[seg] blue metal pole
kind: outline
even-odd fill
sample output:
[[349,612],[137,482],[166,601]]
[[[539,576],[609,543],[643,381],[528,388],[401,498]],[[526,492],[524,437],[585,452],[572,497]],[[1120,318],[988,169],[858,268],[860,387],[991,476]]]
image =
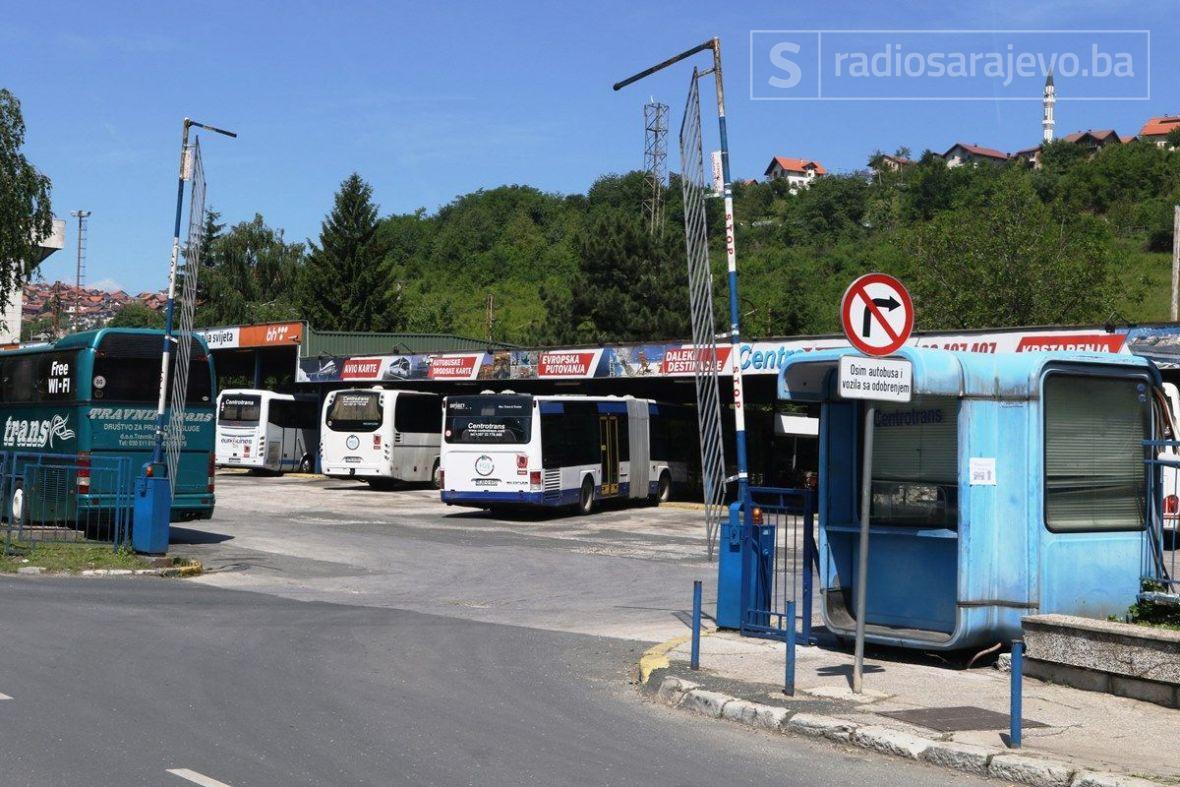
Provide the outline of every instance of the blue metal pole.
[[693,587],[692,637],[691,644],[690,669],[695,670],[699,669],[702,596],[702,580],[695,580]]
[[152,458],[152,462],[157,465],[163,461],[167,383],[173,340],[175,286],[179,258],[181,222],[187,159],[189,129],[193,124],[190,118],[185,118],[183,124],[182,141],[171,253],[165,314],[165,319],[155,436]]
[[740,314],[735,237],[735,225],[724,94],[720,41],[716,37],[712,39],[713,65],[719,127],[720,154],[722,167],[725,223],[725,238],[729,300],[731,346],[730,359],[732,374],[736,453],[738,477],[738,499],[742,502],[746,524],[752,524],[748,486],[748,464],[744,409],[745,400],[740,358],[741,354]]
[[1011,748],[1021,749],[1022,741],[1022,667],[1024,643],[1020,640],[1013,640],[1011,654],[1011,687],[1010,710],[1010,737],[1009,744]]
[[795,657],[796,637],[795,622],[796,602],[788,601],[786,607],[787,623],[788,621],[787,631],[785,661],[784,694],[792,697],[795,693]]
[[814,542],[814,493],[809,490],[805,492],[805,503],[803,545],[803,567],[802,590],[803,611],[802,618],[802,638],[804,645],[811,645],[812,641],[811,625],[813,598],[813,578],[812,574],[816,561]]

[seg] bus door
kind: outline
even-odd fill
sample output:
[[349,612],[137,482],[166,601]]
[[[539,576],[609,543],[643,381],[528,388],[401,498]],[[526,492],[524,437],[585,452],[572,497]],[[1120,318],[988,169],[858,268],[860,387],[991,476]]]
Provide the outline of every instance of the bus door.
[[612,496],[619,494],[619,452],[618,429],[618,416],[614,414],[601,414],[599,417],[602,472],[601,491],[602,496]]

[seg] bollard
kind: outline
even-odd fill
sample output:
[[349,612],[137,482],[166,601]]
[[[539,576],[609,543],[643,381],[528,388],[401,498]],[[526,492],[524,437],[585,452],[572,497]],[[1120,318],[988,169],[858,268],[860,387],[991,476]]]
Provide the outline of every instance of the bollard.
[[1013,640],[1011,650],[1011,688],[1010,711],[1010,732],[1009,747],[1017,749],[1021,748],[1022,728],[1022,666],[1023,644],[1022,640]]
[[795,601],[788,601],[786,612],[788,625],[786,635],[785,670],[783,693],[788,696],[793,696],[795,692],[795,647],[796,643],[795,620]]
[[702,592],[702,581],[694,581],[693,596],[692,633],[690,667],[693,671],[699,669]]

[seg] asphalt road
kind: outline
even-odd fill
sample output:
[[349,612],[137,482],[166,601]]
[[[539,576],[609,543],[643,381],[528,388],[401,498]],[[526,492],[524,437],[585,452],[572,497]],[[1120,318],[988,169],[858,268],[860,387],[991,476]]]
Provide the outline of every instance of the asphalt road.
[[928,785],[984,783],[949,772],[689,716],[643,701],[626,684],[625,668],[642,648],[637,642],[476,622],[392,609],[289,600],[271,595],[208,588],[177,580],[129,579],[9,578],[0,581],[0,630],[4,631],[0,672],[0,725],[3,732],[3,785],[183,785],[190,782],[167,772],[179,769],[230,785],[475,784],[667,784]]
[[698,512],[676,508],[611,510],[589,517],[498,519],[444,507],[427,489],[379,492],[335,481],[221,476],[216,519],[174,531],[178,552],[200,557],[212,571],[197,580],[26,577],[0,579],[0,695],[0,783],[7,785],[84,785],[517,784],[692,784],[905,785],[980,784],[984,781],[921,765],[691,716],[644,700],[627,682],[629,669],[650,641],[683,632],[692,578],[709,577]]

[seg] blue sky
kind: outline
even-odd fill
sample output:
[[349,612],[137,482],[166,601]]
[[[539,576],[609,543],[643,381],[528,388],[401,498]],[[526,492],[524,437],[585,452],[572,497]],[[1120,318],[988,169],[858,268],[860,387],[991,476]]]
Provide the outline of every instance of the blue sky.
[[[1040,104],[1026,101],[755,101],[769,76],[767,50],[781,35],[756,36],[751,67],[751,29],[1145,29],[1152,35],[1150,101],[1069,101],[1070,81],[1058,78],[1057,132],[1110,127],[1133,134],[1150,115],[1180,113],[1180,54],[1173,42],[1180,31],[1174,3],[1053,1],[1035,4],[978,0],[970,3],[774,2],[415,3],[411,2],[335,2],[157,4],[95,3],[9,4],[0,31],[0,83],[21,98],[28,127],[26,153],[52,180],[56,215],[89,208],[88,280],[136,291],[164,286],[170,240],[180,122],[185,115],[240,132],[239,140],[203,137],[210,203],[233,223],[259,212],[294,241],[316,236],[338,183],[355,169],[372,184],[383,213],[435,209],[463,192],[517,182],[556,192],[583,191],[599,174],[639,168],[643,151],[642,105],[651,95],[673,106],[670,169],[679,168],[674,144],[691,66],[681,65],[619,93],[611,92],[612,82],[716,34],[722,38],[734,177],[758,177],[772,153],[817,159],[834,172],[860,168],[874,149],[944,149],[958,139],[1012,151],[1040,141]],[[42,270],[48,280],[73,277],[73,226],[65,250],[51,257]],[[1027,79],[1000,90],[979,79],[962,83],[962,92],[1010,97],[1028,89]],[[859,96],[881,97],[900,88],[886,79],[854,86]],[[1143,89],[1146,64],[1138,58],[1135,90]],[[948,47],[979,37],[949,33]],[[1073,93],[1094,92],[1092,84],[1077,84]],[[1047,35],[1033,44],[1052,49]]]

